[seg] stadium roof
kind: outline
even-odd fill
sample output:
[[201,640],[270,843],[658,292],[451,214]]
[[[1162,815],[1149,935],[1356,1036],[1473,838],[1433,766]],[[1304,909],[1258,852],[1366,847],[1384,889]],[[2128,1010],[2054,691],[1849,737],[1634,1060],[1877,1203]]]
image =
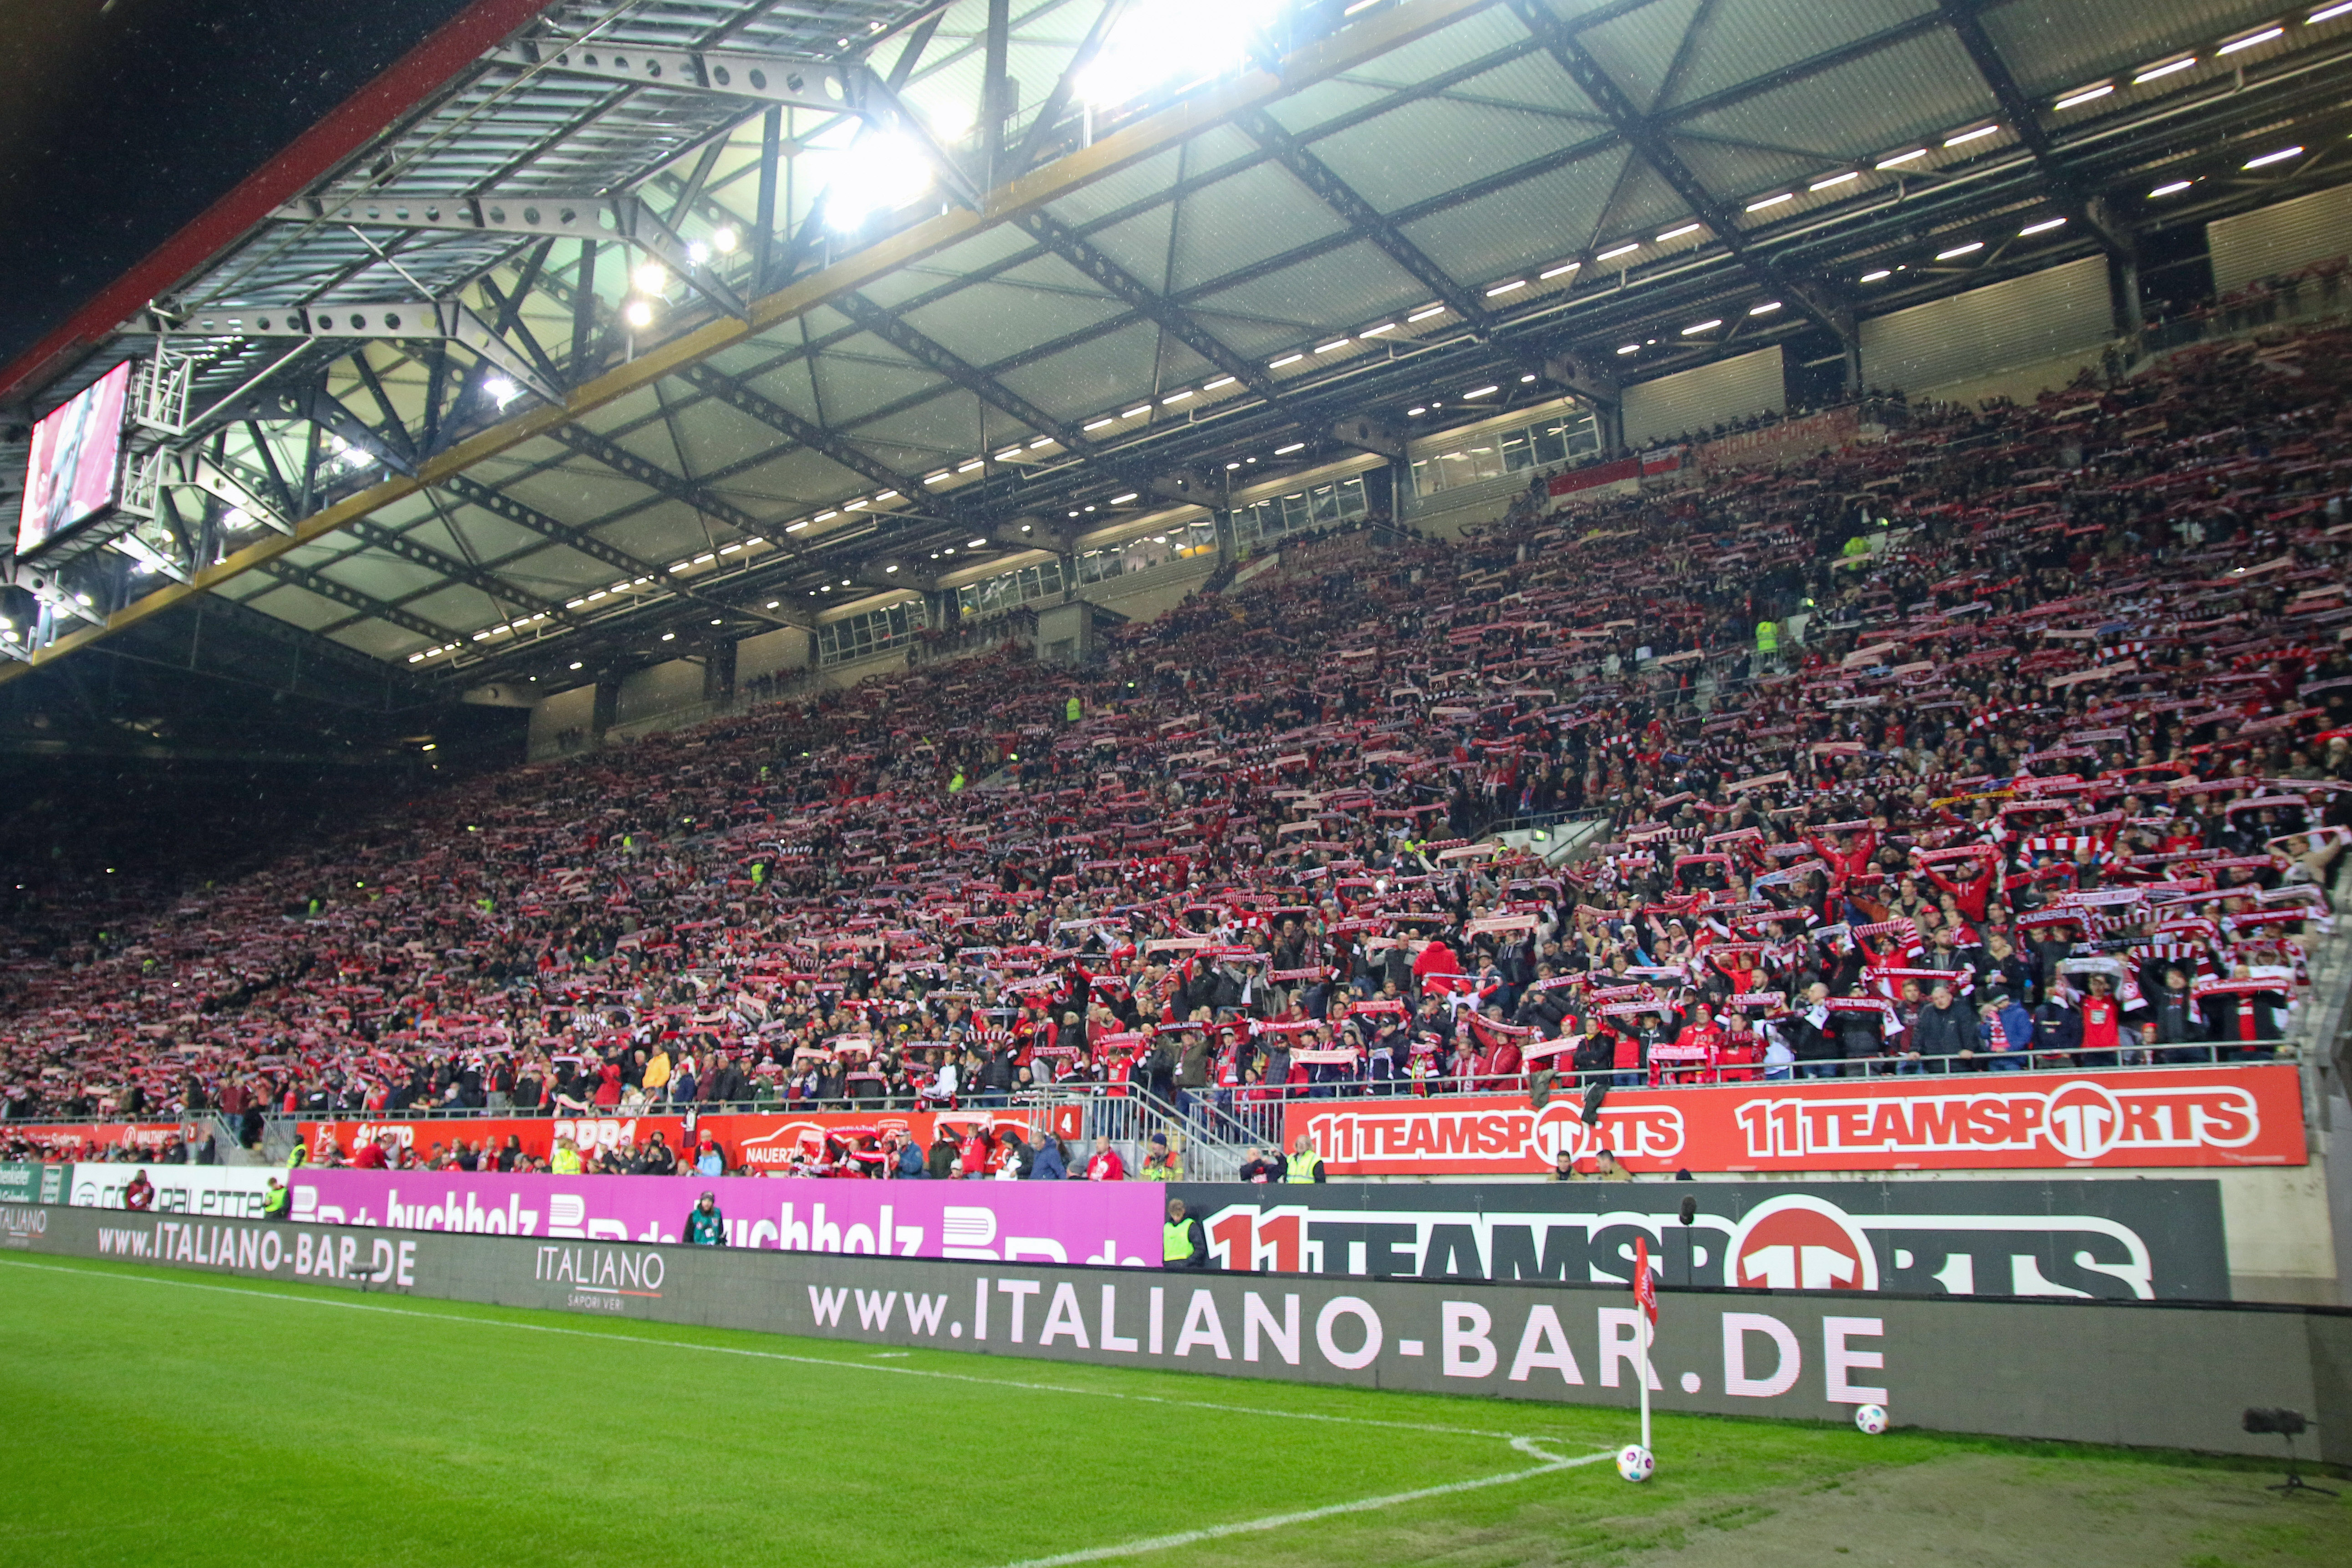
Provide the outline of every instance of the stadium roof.
[[2293,10],[2211,0],[601,0],[551,5],[74,358],[13,368],[0,394],[48,408],[123,357],[163,352],[186,366],[184,426],[147,469],[155,515],[123,543],[42,578],[54,640],[0,667],[0,679],[205,594],[413,676],[459,685],[651,660],[667,634],[734,637],[880,593],[940,588],[1179,504],[1216,504],[1229,463],[1258,458],[1252,478],[1363,449],[1401,455],[1413,408],[1583,395],[1774,342],[1851,365],[1858,318],[2099,251],[2136,268],[2153,235],[2342,178],[2352,4]]

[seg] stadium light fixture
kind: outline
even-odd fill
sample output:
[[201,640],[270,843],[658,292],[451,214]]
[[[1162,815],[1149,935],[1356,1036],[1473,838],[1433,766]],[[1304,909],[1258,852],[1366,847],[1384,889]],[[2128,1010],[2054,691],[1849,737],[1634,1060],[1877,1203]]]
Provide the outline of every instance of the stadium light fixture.
[[1353,339],[1347,337],[1343,337],[1338,340],[1316,346],[1313,351],[1317,355],[1336,352],[1351,345]]
[[933,173],[929,156],[919,143],[903,132],[885,132],[862,134],[846,145],[813,159],[822,189],[826,224],[839,231],[856,231],[876,214],[893,211],[919,198],[931,186]]
[[1808,191],[1816,193],[1859,180],[1860,172],[1852,170],[1828,175],[1809,184]]
[[1622,356],[1633,354],[1638,353],[1642,345],[1638,343],[1630,343],[1619,347],[1616,352],[1618,355]]
[[1859,281],[1866,283],[1878,281],[1892,277],[1891,268],[1879,268],[1861,275]]
[[1202,389],[1204,393],[1216,391],[1236,384],[1237,377],[1230,375],[1223,375],[1203,384]]
[[1079,96],[1098,107],[1125,103],[1167,84],[1185,88],[1248,64],[1251,48],[1281,7],[1279,0],[1144,0],[1126,9],[1077,83]]
[[804,519],[796,521],[785,526],[784,531],[788,533],[796,532],[803,530],[810,526],[809,521]]
[[1782,308],[1782,301],[1771,300],[1755,305],[1748,310],[1748,314],[1752,317],[1768,315],[1777,311]]
[[2062,216],[2042,220],[2020,229],[2020,237],[2030,237],[2052,231],[2065,226],[2069,219]]
[[2158,198],[2179,194],[2190,188],[2194,182],[2188,180],[2178,180],[2157,186],[2148,193],[2149,198]]
[[1659,234],[1656,237],[1658,242],[1664,243],[1697,233],[1703,226],[1701,223],[1692,222],[1675,226]]
[[1416,405],[1407,410],[1407,417],[1419,417],[1427,413],[1426,405]]
[[1363,330],[1357,334],[1358,340],[1361,340],[1393,331],[1397,329],[1397,322],[1388,321]]
[[1595,258],[1596,261],[1606,261],[1629,255],[1637,251],[1641,247],[1639,242],[1629,242],[1598,253]]
[[1139,492],[1127,492],[1111,498],[1109,504],[1116,506],[1128,504],[1133,502],[1139,499]]
[[2284,37],[2284,26],[2273,24],[2221,43],[2216,49],[2217,56],[2232,54]]
[[967,461],[958,466],[955,471],[960,474],[977,470],[984,467],[983,459],[975,458]]
[[722,255],[733,253],[740,241],[737,232],[732,226],[723,226],[713,231],[709,242],[712,249]]
[[650,296],[662,294],[669,285],[669,274],[666,266],[655,261],[646,261],[636,266],[631,273],[632,285],[640,293]]
[[1488,288],[1485,291],[1486,298],[1495,298],[1508,294],[1527,287],[1527,280],[1522,279],[1507,281]]
[[[884,568],[885,574],[895,574],[899,569],[898,563],[887,563]],[[713,625],[719,624],[714,620]]]
[[966,549],[978,549],[984,548],[989,542],[985,537],[969,540]]
[[[1082,428],[1084,432],[1090,433],[1105,428],[1116,423],[1116,418],[1109,416],[1105,416],[1085,424]],[[937,476],[944,479],[946,475]]]
[[673,632],[667,632],[662,635],[659,640],[665,642],[675,640],[676,634]]
[[520,395],[520,389],[510,378],[495,374],[484,382],[484,390],[501,411]]
[[2309,15],[2305,19],[2305,26],[2315,25],[2352,13],[2352,0],[2340,0],[2340,3],[2327,5]]
[[625,320],[631,328],[641,329],[651,326],[654,312],[650,301],[641,298],[627,300],[623,312]]
[[1406,319],[1409,323],[1417,323],[1444,314],[1446,308],[1441,304],[1435,304],[1409,314]]
[[1500,387],[1498,384],[1486,385],[1462,394],[1463,400],[1475,400],[1493,395],[1500,391]]
[[2300,145],[2294,145],[2260,155],[2246,162],[2242,166],[2246,171],[2268,166],[2301,156],[2305,149]]
[[1795,195],[1791,192],[1780,192],[1747,204],[1745,210],[1750,213],[1763,211],[1793,200]]
[[1975,241],[1937,252],[1934,258],[1938,261],[1951,260],[1973,254],[1985,248],[1984,242]]
[[1718,329],[1724,324],[1722,319],[1712,319],[1686,326],[1680,330],[1680,335],[1687,337]]
[[1196,394],[1187,388],[1169,395],[1160,399],[1163,406],[1172,405],[1190,399]]
[[2192,54],[2148,66],[2137,72],[2132,78],[2133,85],[2140,85],[2168,77],[2190,68],[2198,63],[2198,58]]
[[1559,277],[1570,275],[1580,269],[1580,263],[1576,261],[1569,261],[1544,270],[1538,274],[1539,280],[1549,280]]
[[1922,147],[1890,155],[1876,162],[1874,167],[1883,170],[1897,167],[1927,157],[1927,149]]
[[1958,132],[1945,139],[1943,145],[1948,149],[1965,144],[1997,133],[2000,128],[1998,123],[1990,123]]
[[2070,110],[2111,95],[2116,89],[2112,80],[2089,86],[2058,99],[2053,107],[2059,110]]
[[1293,443],[1275,449],[1275,456],[1284,456],[1305,450],[1306,443],[1302,441]]
[[1302,353],[1292,353],[1269,361],[1269,368],[1282,368],[1303,361],[1307,356]]
[[1521,374],[1519,381],[1521,384],[1532,384],[1537,379],[1536,375],[1530,373]]

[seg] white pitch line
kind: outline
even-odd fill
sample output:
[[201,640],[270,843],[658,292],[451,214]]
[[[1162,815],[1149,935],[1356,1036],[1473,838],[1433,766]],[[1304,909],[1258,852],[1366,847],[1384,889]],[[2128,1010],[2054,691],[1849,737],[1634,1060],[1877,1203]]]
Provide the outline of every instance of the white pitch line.
[[69,1268],[0,1257],[0,1265],[38,1271],[184,1289],[269,1300],[642,1345],[1044,1393],[1051,1393],[1300,1421],[1478,1437],[1517,1443],[1526,1440],[1516,1434],[1430,1424],[1234,1405],[1222,1403],[880,1364],[871,1362],[813,1356],[644,1335],[625,1335],[454,1312],[433,1312],[310,1295],[210,1284],[103,1268]]
[[[1599,1462],[1612,1457],[1613,1449],[1573,1458],[1553,1458],[1536,1468],[1241,1521],[1007,1564],[1005,1568],[1066,1568],[1070,1565],[1118,1559],[1180,1548],[1243,1534],[1265,1532],[1329,1518],[1391,1508],[1420,1500],[1510,1484]],[[1545,1458],[1527,1437],[1511,1439],[1514,1449]]]

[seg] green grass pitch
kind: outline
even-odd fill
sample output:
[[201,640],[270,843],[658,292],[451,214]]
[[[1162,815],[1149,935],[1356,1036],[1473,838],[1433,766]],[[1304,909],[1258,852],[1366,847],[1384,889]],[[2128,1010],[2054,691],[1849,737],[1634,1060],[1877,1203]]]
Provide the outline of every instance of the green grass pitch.
[[1696,1417],[1658,1419],[1659,1476],[1642,1488],[1622,1483],[1604,1455],[1632,1436],[1632,1419],[1613,1412],[1106,1369],[575,1318],[104,1264],[0,1258],[0,1566],[144,1563],[342,1565],[750,1563],[984,1568],[1060,1560],[1197,1565],[1650,1563],[1756,1568],[1799,1563],[2048,1563],[2224,1568],[2352,1562],[2352,1507],[2270,1497],[2250,1466],[1932,1436]]

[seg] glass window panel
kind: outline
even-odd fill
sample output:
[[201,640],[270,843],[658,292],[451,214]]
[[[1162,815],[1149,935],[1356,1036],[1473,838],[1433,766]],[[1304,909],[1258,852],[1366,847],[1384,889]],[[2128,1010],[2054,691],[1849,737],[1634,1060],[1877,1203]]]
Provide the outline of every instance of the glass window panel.
[[1535,466],[1527,431],[1513,431],[1502,438],[1500,446],[1506,471],[1512,472],[1523,471]]
[[1501,477],[1504,471],[1497,442],[1487,437],[1469,450],[1471,476],[1477,480]]
[[1563,426],[1556,424],[1536,431],[1532,446],[1535,462],[1539,465],[1548,465],[1564,461],[1568,452],[1567,437]]

